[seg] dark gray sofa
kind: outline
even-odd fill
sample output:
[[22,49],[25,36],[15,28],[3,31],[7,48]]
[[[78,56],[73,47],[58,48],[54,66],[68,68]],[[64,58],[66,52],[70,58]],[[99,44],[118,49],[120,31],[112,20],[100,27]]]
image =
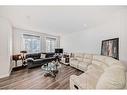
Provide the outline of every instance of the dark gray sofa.
[[32,54],[27,54],[26,56],[26,60],[28,68],[29,69],[35,67],[41,66],[45,64],[54,60],[55,61],[56,61],[56,57],[54,57],[55,53],[44,53],[42,54],[46,54],[45,58],[40,58],[42,53],[34,53]]

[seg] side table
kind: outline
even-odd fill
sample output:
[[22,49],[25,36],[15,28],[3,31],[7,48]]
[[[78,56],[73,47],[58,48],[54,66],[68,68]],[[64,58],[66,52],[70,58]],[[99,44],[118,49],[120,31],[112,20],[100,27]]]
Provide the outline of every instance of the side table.
[[66,65],[69,65],[70,60],[69,55],[63,55],[63,57],[62,57],[60,62]]
[[18,55],[13,55],[12,58],[15,62],[15,67],[17,67],[17,62],[20,60],[22,60],[22,58],[21,54],[16,54]]
[[[21,54],[15,54],[17,55],[12,55],[12,58],[15,62],[15,66],[13,67],[13,71],[16,71],[27,67],[23,65],[23,61],[24,62]],[[22,66],[18,66],[17,63],[17,62],[21,60],[22,62]]]

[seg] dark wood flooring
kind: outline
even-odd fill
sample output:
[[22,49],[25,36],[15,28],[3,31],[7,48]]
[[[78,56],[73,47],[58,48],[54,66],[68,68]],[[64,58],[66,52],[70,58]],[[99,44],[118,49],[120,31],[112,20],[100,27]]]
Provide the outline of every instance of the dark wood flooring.
[[27,70],[29,69],[24,69],[13,72],[12,73],[10,76],[2,79],[0,79],[0,89],[69,89],[69,82],[70,76],[74,74],[76,75],[80,75],[82,72],[72,67],[68,66],[62,64],[56,77],[57,78],[50,77],[46,77],[45,78],[44,73],[41,68],[41,67],[31,69]]

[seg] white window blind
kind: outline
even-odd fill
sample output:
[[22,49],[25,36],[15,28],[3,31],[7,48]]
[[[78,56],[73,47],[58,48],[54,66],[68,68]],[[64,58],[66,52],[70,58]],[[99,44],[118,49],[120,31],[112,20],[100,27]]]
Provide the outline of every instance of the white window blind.
[[56,39],[55,38],[51,38],[47,37],[46,40],[46,52],[55,52],[56,44]]
[[23,34],[23,45],[25,50],[29,53],[35,53],[40,52],[41,48],[40,43],[40,36],[29,35],[27,34]]

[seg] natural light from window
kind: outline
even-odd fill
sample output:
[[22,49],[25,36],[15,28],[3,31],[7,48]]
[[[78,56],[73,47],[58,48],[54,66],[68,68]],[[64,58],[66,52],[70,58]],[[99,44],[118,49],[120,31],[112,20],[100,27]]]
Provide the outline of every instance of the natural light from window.
[[36,36],[32,35],[23,34],[23,41],[24,49],[29,53],[35,53],[40,52],[41,48],[40,42],[41,44],[40,40],[40,36]]
[[55,52],[56,44],[56,39],[55,38],[51,38],[47,37],[46,40],[46,52]]

